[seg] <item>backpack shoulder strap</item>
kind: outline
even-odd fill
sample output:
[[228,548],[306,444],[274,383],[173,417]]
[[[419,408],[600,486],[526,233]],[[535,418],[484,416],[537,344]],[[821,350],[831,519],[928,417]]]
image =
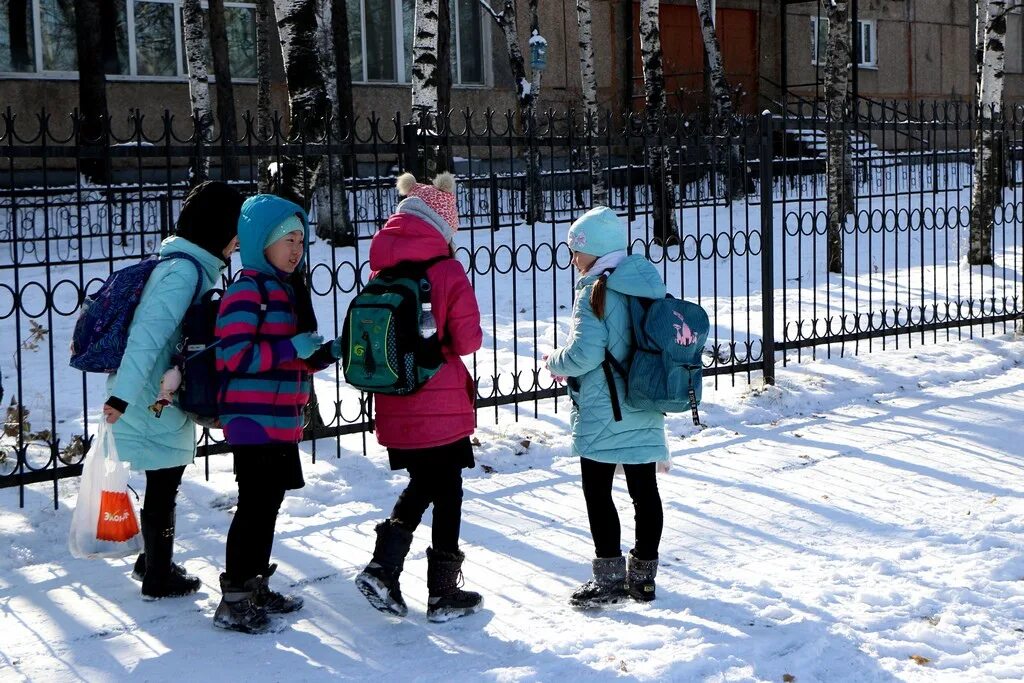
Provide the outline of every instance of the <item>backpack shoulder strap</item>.
[[202,287],[204,280],[204,272],[202,267],[196,258],[188,254],[180,252],[176,252],[160,258],[159,261],[168,261],[178,259],[183,259],[188,261],[195,267],[197,274],[197,282],[192,300],[193,302],[198,299],[202,291]]
[[264,283],[261,278],[247,275],[240,275],[239,279],[247,280],[254,283],[259,291],[260,299],[259,313],[257,319],[256,330],[257,336],[264,322],[269,305],[269,294]]
[[624,378],[628,377],[622,366],[606,348],[605,353],[605,359],[602,363],[602,367],[608,387],[611,401],[614,421],[618,422],[622,421],[621,404],[612,371],[613,367]]

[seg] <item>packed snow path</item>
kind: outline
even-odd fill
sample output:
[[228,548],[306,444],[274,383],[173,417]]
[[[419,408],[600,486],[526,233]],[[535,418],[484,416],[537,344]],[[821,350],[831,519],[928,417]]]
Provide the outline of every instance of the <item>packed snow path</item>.
[[[187,473],[179,504],[179,560],[202,577],[205,586],[195,598],[142,602],[127,561],[78,561],[66,552],[66,537],[77,481],[61,483],[61,510],[53,511],[48,486],[33,486],[21,511],[14,490],[0,492],[0,679],[41,681],[320,680],[662,680],[797,681],[1024,679],[1024,377],[1022,342],[1009,338],[955,342],[781,368],[776,388],[725,387],[705,393],[705,429],[698,431],[683,417],[669,421],[674,468],[660,478],[666,516],[657,602],[591,613],[576,612],[565,604],[571,590],[588,577],[591,548],[575,459],[569,457],[564,404],[541,403],[541,418],[480,427],[476,469],[467,472],[463,531],[466,585],[486,595],[483,613],[439,626],[424,620],[427,524],[418,532],[402,583],[412,613],[405,619],[386,618],[371,609],[351,583],[372,550],[373,529],[405,482],[378,450],[364,458],[353,440],[339,459],[323,455],[307,469],[307,488],[287,497],[278,526],[276,586],[290,585],[307,599],[304,611],[283,620],[281,631],[257,637],[218,631],[210,625],[234,494],[229,457],[215,457],[210,482],[195,468]],[[633,528],[622,478],[616,485],[626,550]]]

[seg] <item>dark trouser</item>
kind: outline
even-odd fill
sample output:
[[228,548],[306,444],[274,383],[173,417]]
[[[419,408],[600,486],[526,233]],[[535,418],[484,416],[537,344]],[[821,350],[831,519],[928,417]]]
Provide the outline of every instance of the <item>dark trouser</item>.
[[[616,465],[581,458],[582,482],[591,531],[595,546],[596,556],[601,559],[621,556],[619,517],[612,496],[612,488]],[[636,537],[634,552],[638,559],[645,560],[657,559],[663,524],[663,511],[657,484],[655,462],[635,465],[624,465],[627,487],[634,506]]]
[[449,463],[435,463],[412,464],[408,466],[410,481],[406,488],[400,495],[391,514],[391,518],[402,523],[407,529],[414,530],[418,526],[428,506],[433,504],[432,545],[436,551],[457,552],[461,522],[461,509],[463,497],[461,465]]
[[[249,464],[262,463],[268,456],[268,446],[254,447],[234,447],[238,488],[238,504],[228,532],[226,546],[226,574],[233,583],[241,584],[255,576],[264,574],[269,565],[277,518],[288,484],[282,477],[281,467],[270,466],[239,468],[238,461],[249,457]],[[297,447],[283,444],[281,458],[282,463],[288,457],[297,456]]]
[[146,471],[146,487],[142,511],[148,518],[156,520],[170,520],[173,527],[173,519],[172,514],[175,507],[175,501],[186,465],[162,469]]

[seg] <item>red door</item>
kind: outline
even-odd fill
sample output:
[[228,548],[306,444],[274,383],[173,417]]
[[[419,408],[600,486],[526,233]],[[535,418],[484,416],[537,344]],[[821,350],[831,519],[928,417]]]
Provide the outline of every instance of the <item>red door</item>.
[[[669,109],[694,111],[704,105],[704,56],[697,12],[695,6],[660,5],[660,24],[666,86]],[[757,43],[757,12],[752,10],[728,9],[719,8],[716,13],[716,28],[727,76],[732,87],[741,86],[744,94],[738,100],[740,111],[756,112],[758,85]],[[634,111],[643,109],[643,78],[639,31],[640,3],[634,3],[634,60],[633,99]]]

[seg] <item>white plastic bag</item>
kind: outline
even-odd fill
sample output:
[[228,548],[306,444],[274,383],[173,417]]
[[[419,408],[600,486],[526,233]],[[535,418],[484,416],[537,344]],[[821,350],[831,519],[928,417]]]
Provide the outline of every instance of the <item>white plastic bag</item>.
[[68,544],[69,550],[74,557],[85,559],[106,557],[111,558],[123,557],[140,552],[143,546],[138,521],[138,515],[128,489],[129,466],[119,460],[111,427],[101,420],[95,444],[86,455],[78,497],[72,517]]

